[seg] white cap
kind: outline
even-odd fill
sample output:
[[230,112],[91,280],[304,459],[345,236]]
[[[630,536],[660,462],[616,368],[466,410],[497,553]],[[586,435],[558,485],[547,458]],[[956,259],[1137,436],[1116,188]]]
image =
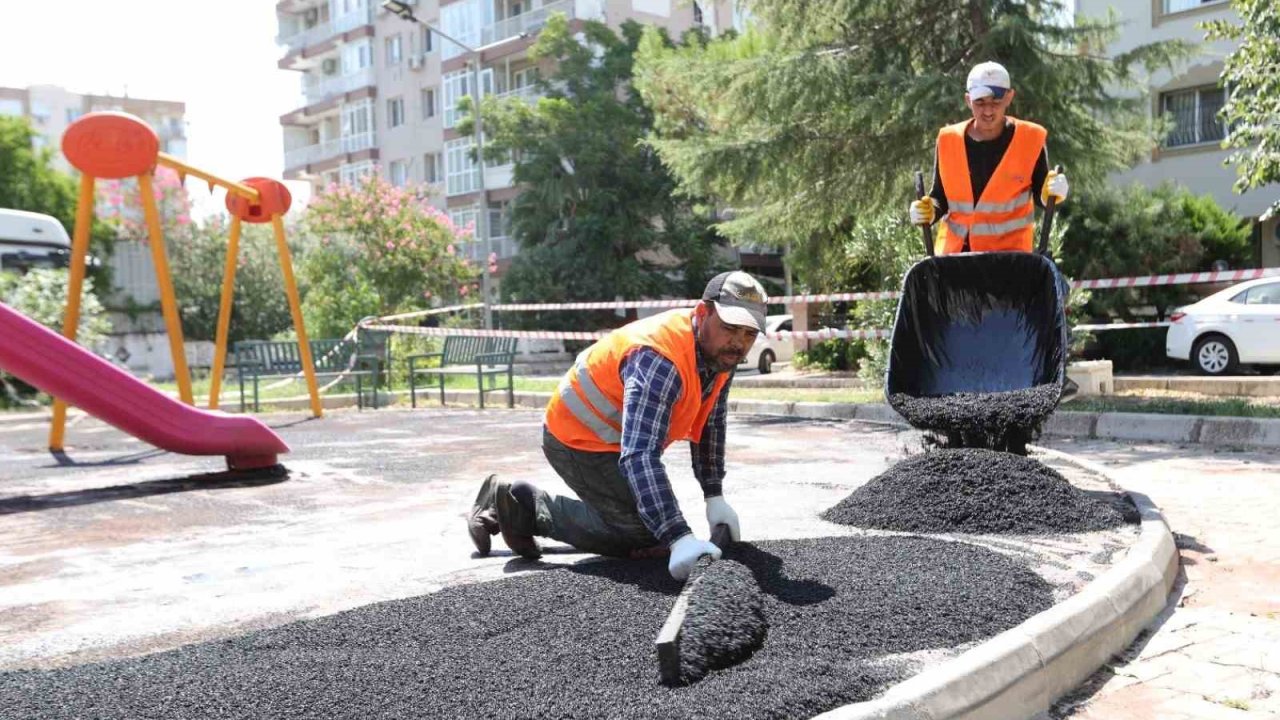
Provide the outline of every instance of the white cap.
[[1000,64],[993,62],[985,62],[977,65],[969,72],[966,88],[971,100],[975,100],[993,96],[998,99],[1002,98],[1007,90],[1011,88],[1010,78],[1007,70]]

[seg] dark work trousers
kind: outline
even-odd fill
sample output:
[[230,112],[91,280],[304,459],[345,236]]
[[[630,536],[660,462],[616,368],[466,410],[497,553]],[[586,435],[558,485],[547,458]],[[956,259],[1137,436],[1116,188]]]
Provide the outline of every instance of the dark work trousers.
[[558,496],[538,490],[536,506],[536,535],[550,537],[586,552],[624,557],[634,550],[660,544],[641,520],[631,488],[619,469],[619,453],[581,451],[565,446],[544,427],[543,438],[543,451],[553,469],[576,494],[578,498]]

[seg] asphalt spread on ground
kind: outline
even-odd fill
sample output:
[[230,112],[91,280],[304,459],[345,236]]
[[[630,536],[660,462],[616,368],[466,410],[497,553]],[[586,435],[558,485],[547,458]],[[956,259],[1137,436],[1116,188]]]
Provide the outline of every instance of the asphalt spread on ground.
[[767,629],[762,593],[750,568],[734,560],[723,559],[708,564],[696,577],[690,579],[691,585],[679,643],[680,672],[677,684],[688,684],[702,679],[709,671],[729,667],[749,657],[765,640]]
[[1139,521],[1137,510],[1127,498],[1116,494],[1086,492],[1074,486],[1057,471],[1032,458],[984,449],[938,449],[902,460],[862,486],[821,515],[824,519],[840,524],[879,529],[931,533],[1016,533],[1035,534],[1097,531]]
[[239,637],[136,658],[55,670],[0,673],[0,717],[10,720],[73,718],[436,718],[797,718],[870,698],[916,669],[887,655],[960,645],[990,637],[1052,606],[1051,587],[1032,571],[995,552],[966,543],[914,537],[847,537],[734,544],[725,555],[748,569],[761,590],[769,637],[748,659],[683,688],[660,685],[654,640],[681,586],[666,573],[665,561],[599,561],[561,567],[513,559],[513,568],[545,568],[538,572],[497,581],[446,588],[430,595],[382,603]]

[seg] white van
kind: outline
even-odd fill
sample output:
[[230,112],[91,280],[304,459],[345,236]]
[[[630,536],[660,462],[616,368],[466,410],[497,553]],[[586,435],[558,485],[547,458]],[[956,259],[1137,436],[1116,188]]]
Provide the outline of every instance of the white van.
[[65,229],[57,219],[48,215],[18,210],[0,209],[0,271],[12,271],[23,272],[36,267],[68,267],[70,257],[71,241]]

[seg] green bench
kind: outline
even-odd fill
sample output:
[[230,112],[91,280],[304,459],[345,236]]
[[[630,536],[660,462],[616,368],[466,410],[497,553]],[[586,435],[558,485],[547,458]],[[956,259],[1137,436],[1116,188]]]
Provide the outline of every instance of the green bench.
[[[476,378],[480,407],[484,408],[486,391],[484,380],[489,379],[489,391],[501,389],[495,386],[497,378],[505,374],[508,400],[508,407],[514,407],[513,374],[512,369],[517,343],[517,338],[504,338],[457,336],[446,336],[441,352],[409,356],[409,379],[411,394],[411,407],[416,408],[416,394],[418,377],[437,378],[441,404],[445,403],[445,377],[451,375],[471,375]],[[424,363],[434,359],[440,360],[435,366],[428,366]]]
[[[319,339],[308,341],[317,378],[333,378],[343,375],[353,378],[356,386],[357,408],[364,409],[364,386],[367,381],[372,383],[372,408],[378,408],[377,392],[380,378],[387,364],[385,339],[380,345],[345,339]],[[277,341],[245,340],[234,344],[241,410],[246,408],[246,386],[252,386],[252,411],[257,412],[260,407],[260,381],[294,377],[303,370],[298,343],[294,341]]]

